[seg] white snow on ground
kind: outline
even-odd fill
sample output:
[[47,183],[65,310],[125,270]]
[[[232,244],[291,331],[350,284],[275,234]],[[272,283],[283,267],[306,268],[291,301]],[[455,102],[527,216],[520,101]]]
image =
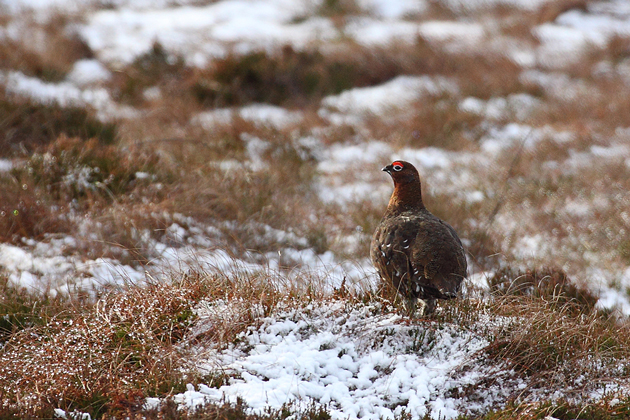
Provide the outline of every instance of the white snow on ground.
[[75,239],[70,237],[58,239],[52,239],[46,242],[27,241],[27,246],[19,247],[7,244],[0,244],[0,266],[7,275],[10,282],[35,292],[44,292],[53,295],[80,292],[96,292],[100,287],[121,285],[131,283],[142,284],[144,280],[144,273],[140,270],[121,264],[116,260],[101,258],[93,260],[86,260],[77,256],[64,256],[66,249],[75,247]]
[[[458,399],[449,396],[449,392],[474,383],[487,375],[479,365],[463,373],[457,370],[470,360],[474,353],[488,344],[484,339],[473,333],[451,326],[433,329],[423,324],[415,326],[404,322],[398,314],[377,315],[377,307],[356,307],[348,310],[343,302],[334,303],[282,311],[262,320],[262,325],[242,333],[238,344],[218,353],[207,353],[207,348],[201,348],[196,367],[202,371],[235,374],[228,384],[217,389],[201,385],[175,397],[175,401],[194,407],[207,401],[235,401],[237,396],[242,397],[248,406],[259,412],[267,407],[278,408],[286,403],[297,402],[306,405],[312,401],[326,405],[333,419],[386,419],[401,415],[403,408],[414,418],[421,418],[427,414],[434,418],[454,418],[465,411]],[[217,316],[211,305],[202,308],[198,313],[202,323],[204,318]],[[492,405],[496,395],[489,394],[481,405]]]
[[600,34],[595,32],[587,32],[573,28],[550,23],[546,23],[534,29],[533,32],[541,44],[537,51],[537,55],[538,63],[546,68],[555,69],[567,68],[580,62],[582,55],[588,52],[589,48],[602,48],[605,44],[606,38]]
[[126,8],[100,11],[93,14],[86,23],[77,29],[100,60],[115,64],[126,64],[150,50],[155,42],[159,43],[169,52],[183,55],[189,64],[203,66],[212,58],[225,56],[231,51],[242,53],[257,50],[271,50],[283,45],[290,45],[297,49],[303,49],[313,42],[331,40],[339,34],[329,19],[313,17],[296,24],[295,20],[309,15],[316,6],[315,2],[306,1],[278,0],[253,1],[249,0],[224,0],[204,6],[189,6],[139,11]]
[[392,155],[392,160],[399,159],[415,162],[418,170],[423,172],[449,169],[457,153],[448,152],[442,149],[434,147],[426,147],[428,148],[414,149],[405,148]]
[[540,112],[544,105],[541,100],[530,95],[522,93],[512,94],[506,97],[500,97],[492,98],[486,101],[477,98],[471,97],[466,98],[460,103],[459,108],[464,111],[479,115],[489,120],[512,120],[521,121],[525,120],[535,112]]
[[[322,158],[318,166],[318,170],[322,175],[319,180],[318,191],[319,197],[325,202],[338,204],[343,206],[348,203],[363,200],[368,200],[376,202],[383,201],[390,192],[390,188],[384,189],[376,187],[372,178],[379,175],[377,163],[387,162],[388,156],[392,150],[388,144],[378,141],[372,141],[358,144],[336,144],[324,151]],[[342,174],[350,172],[364,174],[364,177],[353,181],[348,181]],[[367,164],[373,164],[375,171],[367,171],[361,170]]]
[[387,143],[379,141],[371,141],[358,144],[336,144],[327,149],[323,158],[318,167],[319,171],[326,174],[342,172],[355,165],[362,165],[368,162],[376,162],[381,158],[390,153],[392,149]]
[[420,34],[427,42],[439,45],[444,45],[447,51],[454,53],[461,53],[471,49],[479,47],[485,35],[484,27],[478,23],[474,23],[454,21],[430,21],[422,24],[419,29]]
[[596,97],[601,95],[601,93],[587,84],[582,80],[573,79],[567,75],[559,72],[547,73],[536,70],[526,70],[519,75],[519,80],[523,83],[539,87],[548,95],[553,98],[563,101],[574,101],[581,97]]
[[411,16],[420,14],[427,10],[427,2],[424,0],[358,0],[357,3],[362,9],[367,11],[374,16],[390,20],[403,18],[406,16]]
[[11,170],[13,168],[13,164],[10,160],[6,159],[0,159],[0,172],[7,172]]
[[205,130],[213,130],[218,126],[230,124],[235,116],[260,126],[265,126],[280,130],[292,125],[299,124],[303,118],[302,113],[298,111],[289,111],[281,107],[265,104],[253,104],[238,108],[229,108],[215,109],[211,111],[203,112],[192,118],[191,123],[200,124]]
[[55,416],[62,419],[71,420],[91,420],[91,415],[88,413],[84,413],[79,411],[73,410],[75,411],[68,412],[64,410],[56,408],[54,410]]
[[534,128],[530,126],[515,123],[511,123],[504,126],[490,129],[488,133],[481,140],[481,150],[490,154],[496,154],[513,147],[529,149],[533,149],[538,143],[546,139],[561,143],[571,142],[575,137],[574,133],[566,131],[557,131],[548,125],[541,128]]
[[551,0],[439,0],[440,3],[452,10],[459,13],[463,13],[480,10],[490,10],[498,6],[506,7],[504,6],[513,7],[517,9],[534,11],[539,9],[546,4],[551,2]]
[[[609,309],[614,308],[620,311],[624,316],[630,316],[630,301],[628,298],[627,294],[621,293],[616,289],[608,287],[604,287],[599,290],[597,306],[598,308]],[[626,282],[623,284],[630,284],[630,279],[626,279]]]
[[108,91],[104,88],[82,89],[70,82],[52,83],[47,83],[37,78],[27,76],[19,72],[12,71],[7,73],[0,72],[0,83],[5,86],[7,93],[24,97],[43,104],[57,104],[63,107],[74,106],[79,107],[88,105],[96,110],[99,118],[105,121],[117,118],[134,118],[138,116],[139,112],[130,107],[120,105],[113,101]]
[[101,0],[0,0],[0,10],[5,13],[11,15],[33,15],[40,21],[45,22],[54,17],[56,13],[72,15],[80,12],[84,13],[95,9],[104,8],[128,8],[134,10],[152,10],[198,3],[198,0],[108,0],[105,2]]
[[537,37],[541,44],[537,51],[539,64],[547,68],[558,69],[567,68],[578,63],[592,48],[603,48],[613,36],[619,36],[626,37],[630,36],[630,15],[618,12],[624,7],[618,2],[603,2],[598,6],[589,4],[589,12],[578,10],[570,10],[562,14],[552,23],[546,23],[534,29],[533,34]]
[[367,17],[353,19],[344,27],[344,33],[356,40],[359,44],[370,47],[377,46],[384,47],[400,43],[411,44],[415,43],[419,34],[420,24],[413,22],[390,20],[379,20]]
[[382,115],[392,111],[400,110],[425,96],[437,95],[445,93],[454,94],[458,91],[457,85],[452,81],[443,77],[413,76],[399,76],[383,84],[376,86],[350,89],[338,95],[328,96],[322,100],[322,106],[319,111],[320,116],[327,119],[334,124],[361,124],[363,117],[370,115]]
[[53,12],[57,11],[61,13],[76,13],[82,10],[83,7],[97,2],[88,0],[83,2],[72,0],[0,0],[0,11],[9,15],[29,14],[34,16],[41,21],[46,21]]
[[559,16],[556,20],[558,24],[578,29],[586,33],[591,33],[593,37],[600,36],[609,39],[613,36],[617,35],[622,36],[630,36],[630,14],[615,13],[620,9],[611,9],[607,10],[603,7],[607,4],[603,1],[599,8],[596,3],[589,7],[590,11],[586,12],[579,10],[570,10]]
[[96,84],[100,82],[104,82],[110,79],[112,75],[110,71],[99,61],[94,59],[84,59],[76,62],[67,77],[68,81],[72,82],[78,86],[82,86]]
[[[318,255],[311,248],[303,249],[294,248],[307,246],[306,240],[291,233],[274,229],[263,225],[258,228],[266,232],[261,235],[261,240],[268,240],[287,244],[279,253],[270,253],[263,255],[243,254],[240,259],[232,257],[224,249],[216,248],[215,241],[195,228],[186,230],[174,222],[167,230],[164,240],[180,246],[173,246],[151,239],[149,233],[144,234],[143,244],[154,256],[146,266],[127,266],[112,258],[102,258],[88,259],[76,254],[77,240],[72,237],[52,237],[42,241],[28,240],[21,246],[0,243],[0,266],[10,282],[35,292],[45,292],[54,295],[80,292],[97,293],[99,289],[166,279],[174,274],[193,269],[211,273],[217,272],[226,275],[245,273],[267,272],[298,283],[306,280],[318,279],[322,289],[331,291],[343,283],[348,287],[361,289],[376,284],[375,272],[367,257],[353,261],[339,260],[330,252]],[[286,266],[295,268],[286,273]]]

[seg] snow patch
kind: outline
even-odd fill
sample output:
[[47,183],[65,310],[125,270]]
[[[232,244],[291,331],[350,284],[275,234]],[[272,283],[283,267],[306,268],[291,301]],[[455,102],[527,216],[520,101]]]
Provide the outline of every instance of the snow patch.
[[377,17],[392,20],[397,19],[401,19],[407,16],[421,14],[426,10],[428,6],[426,0],[358,0],[358,3],[361,8],[368,11],[373,15]]
[[265,126],[279,130],[283,129],[291,125],[298,124],[302,121],[303,117],[302,113],[298,111],[290,111],[281,107],[265,104],[254,104],[239,108],[223,108],[201,113],[196,116],[192,119],[192,123],[199,124],[206,130],[214,130],[217,125],[225,125],[230,124],[235,116],[259,126]]
[[13,163],[11,160],[7,159],[0,159],[0,172],[8,172],[12,170],[13,168]]
[[417,165],[419,170],[448,169],[452,164],[453,159],[450,153],[442,149],[434,147],[426,147],[428,148],[414,149],[405,148],[394,154],[392,154],[392,161],[401,158],[404,160],[412,162]]
[[[449,79],[442,77],[414,76],[399,76],[381,85],[363,88],[356,88],[345,91],[338,95],[328,96],[322,100],[322,107],[319,111],[320,116],[329,120],[334,123],[350,122],[351,123],[360,122],[362,117],[369,115],[380,115],[409,105],[427,95],[436,95],[444,93],[454,94],[458,92],[457,85]],[[344,119],[347,115],[356,118],[348,120]]]
[[110,71],[100,62],[98,60],[90,59],[76,61],[66,79],[78,86],[85,86],[107,81],[111,79],[112,75]]
[[[486,374],[473,368],[462,376],[457,371],[475,352],[488,345],[487,341],[471,332],[450,326],[440,329],[428,329],[424,323],[417,325],[402,323],[400,316],[394,314],[372,315],[373,307],[356,307],[348,311],[342,303],[334,302],[318,306],[312,305],[302,309],[282,311],[262,320],[260,328],[253,327],[241,336],[238,344],[198,362],[198,370],[210,372],[219,369],[233,376],[229,384],[214,389],[201,385],[176,396],[175,400],[190,407],[201,405],[207,402],[234,401],[241,396],[247,405],[258,412],[267,408],[278,408],[287,403],[295,402],[306,404],[311,401],[327,405],[333,419],[359,418],[364,419],[392,418],[401,415],[403,408],[416,419],[429,414],[434,418],[453,418],[465,412],[460,400],[449,396],[452,390],[473,384]],[[489,397],[485,404],[491,404],[493,399]]]
[[551,2],[551,0],[439,0],[439,3],[458,13],[467,13],[480,10],[486,10],[498,7],[511,7],[528,11],[534,11],[538,10],[546,4]]
[[537,144],[546,139],[562,143],[566,143],[571,141],[576,137],[573,133],[566,131],[559,132],[555,130],[550,126],[545,126],[541,128],[536,128],[526,125],[511,123],[504,126],[491,128],[488,133],[480,140],[481,144],[481,150],[486,153],[494,155],[512,147],[522,147],[526,149],[533,149]]
[[459,105],[460,110],[481,116],[489,120],[512,120],[523,121],[543,107],[543,102],[539,99],[527,94],[521,93],[517,94],[512,94],[506,97],[498,97],[492,98],[486,101],[472,97],[465,98]]
[[102,61],[122,65],[130,63],[137,57],[150,51],[155,42],[159,42],[169,53],[183,56],[188,64],[203,67],[213,58],[224,57],[231,51],[241,54],[258,50],[269,51],[285,45],[301,50],[313,42],[332,39],[339,34],[330,20],[316,17],[309,18],[299,23],[293,22],[312,12],[314,5],[308,1],[270,0],[260,1],[237,0],[224,0],[204,6],[191,6],[139,11],[126,8],[96,12],[77,30]]
[[356,40],[360,44],[367,47],[373,47],[377,46],[384,47],[396,43],[413,44],[417,42],[417,38],[420,32],[420,24],[414,22],[400,21],[379,20],[366,17],[353,19],[349,22],[344,29],[345,33]]
[[8,93],[24,97],[45,105],[57,104],[63,107],[75,106],[79,107],[88,105],[96,110],[100,119],[105,121],[117,118],[134,118],[139,115],[138,111],[126,106],[120,106],[112,100],[108,91],[104,88],[82,89],[70,82],[48,83],[37,78],[26,76],[22,72],[0,73],[0,83],[4,84]]
[[421,24],[419,31],[421,36],[430,43],[439,44],[444,45],[449,52],[465,52],[473,48],[477,49],[480,45],[485,37],[485,29],[481,24],[472,22],[448,21],[432,21]]

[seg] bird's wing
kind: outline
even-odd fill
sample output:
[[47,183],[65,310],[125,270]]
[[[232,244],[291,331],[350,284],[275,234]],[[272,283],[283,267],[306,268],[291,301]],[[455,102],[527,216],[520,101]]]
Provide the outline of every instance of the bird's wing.
[[408,290],[413,275],[413,269],[411,263],[411,247],[415,237],[414,224],[412,219],[408,218],[394,218],[396,219],[383,220],[377,229],[372,243],[371,252],[372,260],[377,268],[382,278],[391,282],[396,289],[403,295],[407,295],[410,290]]
[[434,217],[426,217],[418,221],[417,235],[414,242],[410,259],[414,272],[421,270],[419,275],[413,279],[419,285],[437,290],[440,297],[449,297],[457,293],[461,283],[466,274],[466,260],[462,245],[453,228],[446,223]]

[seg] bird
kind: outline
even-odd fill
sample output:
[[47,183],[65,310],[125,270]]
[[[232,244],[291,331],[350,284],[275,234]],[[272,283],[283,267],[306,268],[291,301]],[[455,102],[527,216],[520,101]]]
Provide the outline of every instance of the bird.
[[430,212],[425,206],[422,199],[420,175],[417,170],[411,163],[399,159],[381,169],[390,175],[394,183],[394,189],[383,217],[375,230],[370,247],[370,257],[381,279],[387,284],[391,284],[402,297],[406,299],[406,307],[410,314],[416,314],[418,298],[423,301],[422,315],[429,315],[434,312],[438,299],[452,299],[458,297],[467,269],[466,255],[461,241],[453,227]]

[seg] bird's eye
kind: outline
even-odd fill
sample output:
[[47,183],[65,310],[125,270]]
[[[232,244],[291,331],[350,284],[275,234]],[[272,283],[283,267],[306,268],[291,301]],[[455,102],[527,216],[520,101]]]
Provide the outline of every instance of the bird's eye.
[[399,164],[394,164],[393,167],[394,171],[401,171],[403,168],[403,166]]

